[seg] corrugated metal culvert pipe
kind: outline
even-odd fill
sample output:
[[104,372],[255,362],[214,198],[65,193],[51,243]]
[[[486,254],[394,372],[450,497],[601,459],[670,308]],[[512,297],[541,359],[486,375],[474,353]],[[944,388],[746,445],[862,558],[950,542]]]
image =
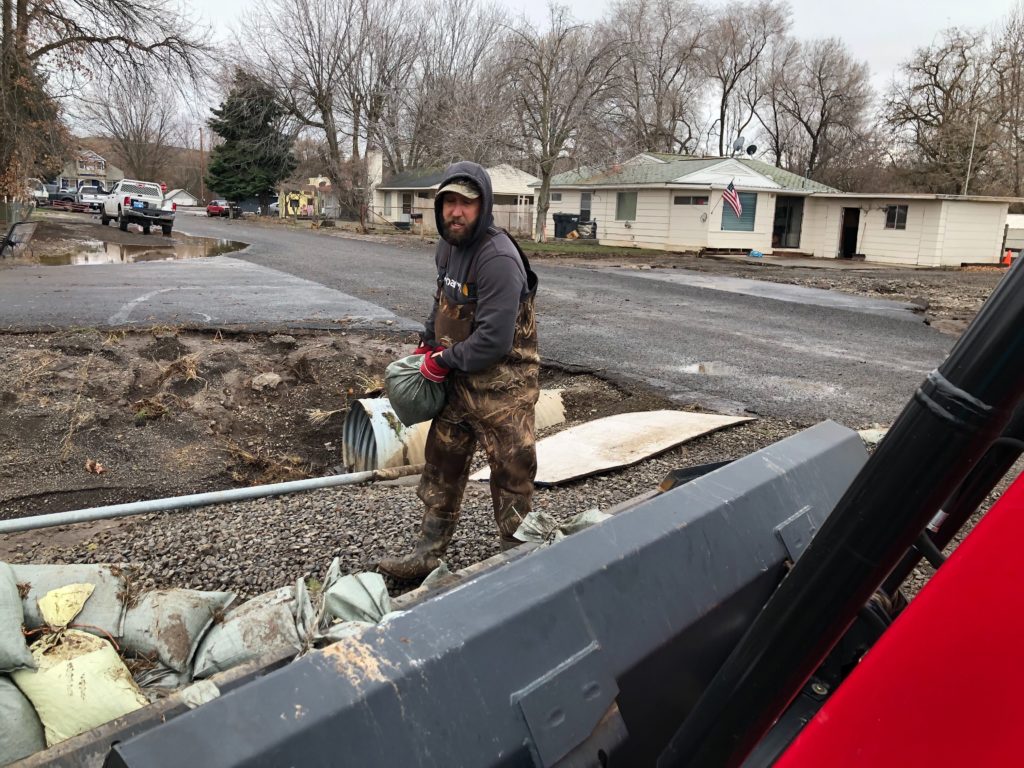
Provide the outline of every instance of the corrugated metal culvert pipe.
[[[407,428],[400,422],[387,398],[369,398],[355,401],[346,416],[343,427],[342,459],[348,471],[357,472],[420,464],[424,462],[424,447],[431,422],[424,422]],[[542,390],[536,408],[536,429],[540,430],[563,422],[565,418],[562,390]]]

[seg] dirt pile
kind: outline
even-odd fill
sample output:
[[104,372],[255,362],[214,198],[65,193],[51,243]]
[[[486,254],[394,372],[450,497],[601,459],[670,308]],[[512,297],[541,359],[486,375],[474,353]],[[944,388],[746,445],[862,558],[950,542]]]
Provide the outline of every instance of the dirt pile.
[[393,356],[388,340],[354,339],[343,334],[277,335],[179,333],[170,329],[153,329],[147,332],[102,333],[89,330],[56,333],[0,336],[0,410],[6,428],[0,434],[0,517],[6,518],[100,504],[217,489],[234,485],[294,479],[323,473],[340,462],[340,423],[349,398],[375,386],[375,378]]

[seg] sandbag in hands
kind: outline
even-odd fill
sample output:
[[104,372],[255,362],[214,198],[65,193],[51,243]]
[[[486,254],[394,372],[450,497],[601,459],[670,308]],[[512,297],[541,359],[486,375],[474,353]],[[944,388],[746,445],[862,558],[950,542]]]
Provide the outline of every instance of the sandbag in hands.
[[385,390],[393,410],[404,426],[410,427],[418,423],[433,419],[445,405],[446,394],[444,383],[431,381],[421,374],[420,369],[423,362],[424,355],[412,355],[395,361],[388,365],[385,374]]

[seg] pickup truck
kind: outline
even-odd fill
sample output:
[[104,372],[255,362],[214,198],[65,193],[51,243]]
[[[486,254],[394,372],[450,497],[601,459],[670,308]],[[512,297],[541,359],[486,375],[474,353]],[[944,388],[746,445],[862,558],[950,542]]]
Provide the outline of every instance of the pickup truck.
[[90,209],[99,211],[108,195],[108,193],[101,188],[93,186],[84,185],[77,190],[76,199],[76,203],[89,205]]
[[164,235],[171,235],[177,205],[166,200],[158,183],[126,179],[122,179],[116,183],[100,208],[101,223],[105,225],[116,219],[120,230],[126,231],[129,223],[139,224],[145,234],[149,234],[152,225],[160,226]]

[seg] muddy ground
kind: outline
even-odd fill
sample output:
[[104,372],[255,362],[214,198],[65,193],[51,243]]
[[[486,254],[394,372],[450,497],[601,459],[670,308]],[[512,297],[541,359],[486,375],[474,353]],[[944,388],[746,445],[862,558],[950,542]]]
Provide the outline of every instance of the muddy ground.
[[[411,338],[332,331],[283,331],[277,334],[218,331],[205,332],[158,327],[111,334],[84,328],[53,333],[0,333],[0,519],[342,472],[341,425],[350,400],[379,388],[384,365],[409,349]],[[147,577],[147,586],[230,588],[251,596],[301,575],[312,576],[333,556],[342,556],[347,570],[371,567],[373,558],[394,550],[412,535],[418,506],[411,487],[330,497],[337,501],[319,502],[299,497],[184,514],[181,532],[164,542],[151,526],[167,518],[147,517],[0,537],[0,558],[16,561],[147,561],[147,553],[163,552]],[[580,265],[691,269],[917,302],[935,327],[957,335],[1003,275],[1003,271],[790,269],[773,263],[649,254],[615,254],[597,259],[584,255],[541,255],[543,259]],[[538,493],[538,505],[560,518],[593,505],[613,504],[649,489],[672,467],[738,457],[810,425],[764,419],[705,437],[666,455],[612,475]],[[627,391],[588,375],[546,367],[541,384],[564,389],[569,424],[621,412],[678,406],[644,391]],[[106,242],[82,243],[71,223],[43,220],[32,251],[21,259],[55,263],[88,249],[107,258],[115,245],[126,261],[145,257],[163,237],[108,228]],[[234,567],[234,552],[187,540],[199,524],[230,529],[236,545],[248,535],[255,509],[272,529],[277,520],[302,520],[271,560],[275,567]],[[464,527],[452,550],[452,567],[464,566],[495,552],[485,489],[470,490],[464,512],[479,524]],[[326,510],[351,517],[344,540],[321,540],[321,518]],[[240,552],[266,550],[271,540],[257,530]],[[171,240],[186,246],[197,246],[176,233]],[[302,550],[305,561],[295,562],[293,548]],[[187,554],[206,545],[200,557]]]

